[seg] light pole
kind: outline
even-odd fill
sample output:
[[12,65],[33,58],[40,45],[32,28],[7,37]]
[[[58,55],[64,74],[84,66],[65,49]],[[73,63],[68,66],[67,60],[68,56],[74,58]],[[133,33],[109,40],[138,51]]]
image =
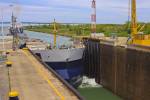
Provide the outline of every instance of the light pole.
[[4,23],[3,18],[4,20],[3,15],[3,8],[1,8],[1,33],[3,37],[3,50],[5,50],[4,39]]

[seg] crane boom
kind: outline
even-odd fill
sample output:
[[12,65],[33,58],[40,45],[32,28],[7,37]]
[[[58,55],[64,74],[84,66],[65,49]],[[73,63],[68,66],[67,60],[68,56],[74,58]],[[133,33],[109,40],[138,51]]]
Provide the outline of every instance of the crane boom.
[[[150,34],[142,34],[138,32],[138,28],[140,27],[137,27],[137,22],[136,7],[136,0],[132,0],[131,9],[132,10],[131,13],[131,41],[127,42],[130,44],[139,45],[146,46],[150,46]],[[143,26],[143,27],[139,29],[141,30],[145,27]]]
[[131,17],[132,15],[131,20],[131,35],[134,37],[135,34],[137,34],[137,21],[136,8],[136,0],[132,0],[132,6]]

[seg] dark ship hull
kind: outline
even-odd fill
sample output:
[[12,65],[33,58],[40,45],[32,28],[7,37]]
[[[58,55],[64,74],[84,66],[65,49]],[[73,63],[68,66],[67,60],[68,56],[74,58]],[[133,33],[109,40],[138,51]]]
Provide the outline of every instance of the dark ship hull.
[[34,50],[33,52],[38,56],[48,65],[53,69],[64,79],[69,82],[72,86],[77,87],[82,83],[83,73],[83,59],[82,59],[84,48],[73,48],[71,49],[60,49],[44,50]]

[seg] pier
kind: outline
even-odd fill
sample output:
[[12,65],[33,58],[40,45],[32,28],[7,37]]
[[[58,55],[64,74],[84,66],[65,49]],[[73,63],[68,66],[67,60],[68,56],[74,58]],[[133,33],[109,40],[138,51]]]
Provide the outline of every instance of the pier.
[[[4,63],[0,65],[0,74],[1,72],[0,79],[0,91],[2,100],[8,100],[8,95],[9,91],[17,91],[19,94],[19,100],[78,100],[83,98],[77,93],[75,89],[74,89],[58,75],[51,69],[47,68],[47,66],[41,61],[36,58],[32,53],[32,52],[27,49],[23,49],[25,50],[21,50],[13,51],[9,50],[9,54],[7,56],[7,61],[12,62],[12,66],[8,68],[5,63]],[[8,78],[8,76],[10,79],[10,83],[9,81]],[[8,75],[8,69],[9,71],[9,76]],[[10,88],[9,86],[9,82],[10,84]]]

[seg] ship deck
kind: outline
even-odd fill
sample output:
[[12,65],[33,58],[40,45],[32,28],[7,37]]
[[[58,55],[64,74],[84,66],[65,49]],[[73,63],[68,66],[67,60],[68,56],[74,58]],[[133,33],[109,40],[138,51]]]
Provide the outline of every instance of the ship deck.
[[[45,68],[43,64],[36,59],[28,50],[18,50],[16,51],[10,51],[10,53],[7,58],[8,60],[12,62],[12,67],[9,68],[10,76],[10,82],[11,90],[13,91],[17,91],[19,94],[19,99],[22,100],[79,100],[79,98],[73,91],[69,89],[67,85],[62,82],[54,73]],[[5,63],[1,63],[0,66],[0,74],[1,72],[0,79],[0,100],[8,100],[9,87],[8,76],[8,68]]]

